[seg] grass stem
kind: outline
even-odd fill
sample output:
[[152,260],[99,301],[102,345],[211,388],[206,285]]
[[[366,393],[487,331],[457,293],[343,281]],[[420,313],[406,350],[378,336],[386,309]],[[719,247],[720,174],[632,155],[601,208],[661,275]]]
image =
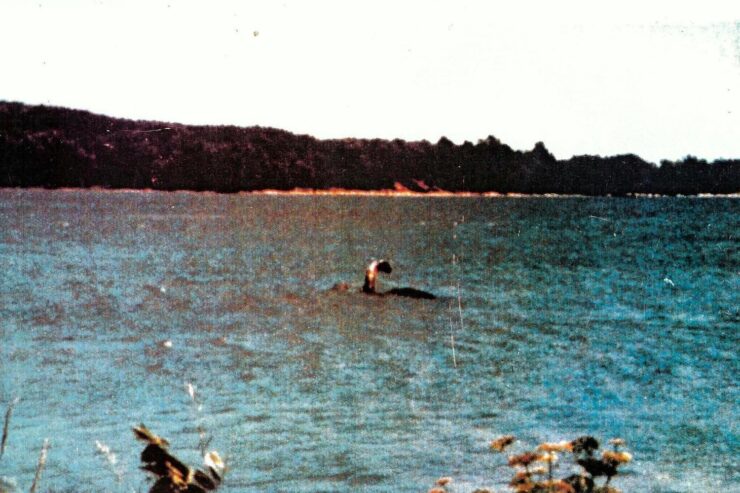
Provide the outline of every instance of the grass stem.
[[9,432],[9,425],[14,405],[20,400],[17,397],[12,400],[8,406],[5,416],[2,437],[0,440],[0,457],[1,459],[5,451],[7,441]]
[[48,438],[44,440],[40,454],[39,459],[34,478],[33,482],[29,491],[29,493],[35,493],[41,474],[46,462],[49,445],[49,441]]

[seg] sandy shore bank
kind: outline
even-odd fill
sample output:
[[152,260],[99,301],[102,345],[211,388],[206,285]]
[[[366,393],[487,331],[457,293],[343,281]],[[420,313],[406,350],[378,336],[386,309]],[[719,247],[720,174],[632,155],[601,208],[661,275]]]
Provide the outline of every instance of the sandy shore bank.
[[[262,190],[234,192],[235,195],[293,196],[347,196],[370,197],[407,197],[430,198],[453,198],[457,197],[484,198],[608,198],[612,195],[598,196],[592,196],[573,194],[536,194],[485,192],[453,192],[442,190],[416,191],[403,188],[372,190],[342,189],[335,188],[323,189],[311,189],[297,188],[289,190],[266,189]],[[0,187],[0,191],[20,190],[35,191],[77,192],[86,190],[98,192],[113,193],[175,193],[209,195],[230,195],[228,193],[209,191],[175,190],[170,191],[147,188],[143,189],[132,189],[128,188],[112,189],[99,187],[81,188],[57,188],[49,189],[37,187],[21,188],[4,188]],[[628,194],[626,198],[667,198],[671,197],[688,198],[740,198],[740,192],[731,194],[664,195],[658,194]]]

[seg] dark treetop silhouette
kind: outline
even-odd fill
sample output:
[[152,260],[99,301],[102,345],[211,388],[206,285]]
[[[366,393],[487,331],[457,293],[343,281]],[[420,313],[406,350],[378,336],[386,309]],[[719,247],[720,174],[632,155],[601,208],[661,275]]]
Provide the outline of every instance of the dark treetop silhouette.
[[580,194],[589,195],[736,193],[740,190],[740,160],[718,160],[711,163],[689,156],[678,162],[663,161],[659,167],[631,154],[610,157],[580,156],[557,161],[541,142],[528,152],[515,151],[492,136],[477,142],[458,145],[443,137],[435,145],[426,141],[416,142],[354,139],[324,140],[263,127],[199,126],[124,120],[68,109],[0,102],[0,187],[90,187],[231,192],[271,189],[288,190],[296,188],[322,189],[337,188],[365,190],[393,189],[396,183],[419,192],[439,190],[475,192]]

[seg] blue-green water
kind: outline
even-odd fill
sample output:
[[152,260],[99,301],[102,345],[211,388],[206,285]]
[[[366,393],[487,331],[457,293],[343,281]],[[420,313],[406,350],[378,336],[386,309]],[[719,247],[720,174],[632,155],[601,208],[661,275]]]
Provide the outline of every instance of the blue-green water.
[[[455,493],[486,486],[504,492],[510,475],[505,458],[488,451],[489,440],[507,432],[520,438],[513,450],[590,433],[600,438],[624,437],[635,459],[612,484],[630,492],[738,491],[738,441],[739,201],[735,199],[435,198],[299,197],[77,191],[2,190],[0,200],[0,412],[17,396],[0,473],[28,491],[44,437],[52,442],[39,491],[145,491],[148,484],[137,466],[140,445],[134,441],[130,426],[142,422],[169,439],[176,453],[198,465],[198,425],[206,429],[229,466],[223,492],[426,491],[440,475],[453,476]],[[440,299],[427,301],[329,291],[340,280],[361,286],[364,267],[372,256],[391,259],[395,272],[380,279],[381,289],[408,284],[436,292]],[[96,451],[96,440],[110,446],[119,460],[114,468]],[[195,386],[196,404],[185,389],[188,382]],[[558,474],[570,473],[566,460]]]

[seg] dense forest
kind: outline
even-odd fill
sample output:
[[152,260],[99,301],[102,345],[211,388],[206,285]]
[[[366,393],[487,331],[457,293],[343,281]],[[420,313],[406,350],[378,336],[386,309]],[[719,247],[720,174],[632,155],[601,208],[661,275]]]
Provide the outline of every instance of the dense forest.
[[337,188],[368,190],[392,189],[399,184],[411,190],[428,191],[435,190],[534,194],[550,193],[594,195],[740,193],[740,159],[709,162],[689,156],[678,162],[664,161],[658,166],[631,154],[608,157],[580,156],[557,161],[541,142],[528,152],[516,151],[494,137],[458,145],[443,137],[435,144],[425,141],[417,142],[353,139],[321,140],[272,128],[220,126],[197,126],[118,119],[70,109],[0,102],[0,187],[91,187],[232,192],[270,189],[289,190],[296,188],[322,189]]

